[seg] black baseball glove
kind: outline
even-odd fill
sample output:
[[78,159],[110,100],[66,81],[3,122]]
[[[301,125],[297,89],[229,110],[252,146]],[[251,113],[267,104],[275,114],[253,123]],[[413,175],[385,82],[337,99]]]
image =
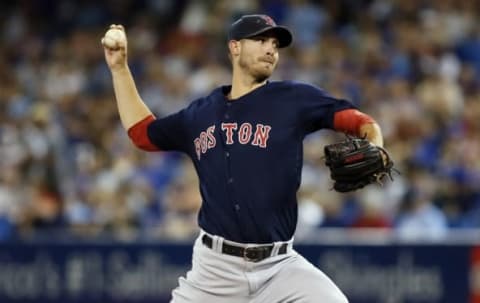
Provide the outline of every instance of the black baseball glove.
[[382,184],[382,179],[388,175],[392,181],[392,172],[394,164],[389,155],[385,149],[374,145],[365,139],[347,137],[347,139],[338,143],[328,145],[324,147],[325,157],[325,164],[330,168],[331,178],[335,181],[333,188],[339,192],[350,192],[362,188],[367,185],[373,183],[377,183]]

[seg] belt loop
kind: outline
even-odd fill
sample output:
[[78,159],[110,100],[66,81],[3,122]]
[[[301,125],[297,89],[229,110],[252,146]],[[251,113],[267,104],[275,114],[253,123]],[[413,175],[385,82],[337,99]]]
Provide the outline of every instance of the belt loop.
[[217,250],[219,253],[223,253],[223,246],[224,238],[222,237],[217,237]]
[[200,229],[200,232],[198,238],[201,242],[203,237],[203,236],[207,234],[206,233],[203,229]]
[[293,238],[289,240],[287,244],[287,253],[293,249],[293,246],[294,238],[292,237]]
[[212,245],[211,249],[216,252],[218,252],[217,245],[217,240],[218,236],[214,235],[210,235],[210,236],[212,240]]
[[215,235],[210,237],[212,238],[212,248],[215,252],[222,253],[222,250],[223,238]]
[[272,257],[278,255],[280,247],[283,243],[284,242],[275,242],[273,243],[273,247],[271,253],[270,257],[271,255]]

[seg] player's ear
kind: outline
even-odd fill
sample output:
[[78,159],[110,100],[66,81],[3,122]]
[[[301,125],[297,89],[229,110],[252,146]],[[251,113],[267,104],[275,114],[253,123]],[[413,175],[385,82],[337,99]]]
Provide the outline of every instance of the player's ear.
[[235,57],[239,55],[240,51],[240,41],[236,40],[230,40],[228,43],[229,51],[232,57]]

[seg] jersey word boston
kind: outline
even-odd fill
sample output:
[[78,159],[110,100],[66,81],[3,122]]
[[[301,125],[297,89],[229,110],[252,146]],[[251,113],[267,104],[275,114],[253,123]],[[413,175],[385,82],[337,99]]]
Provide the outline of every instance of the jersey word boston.
[[[221,123],[221,130],[223,131],[226,138],[226,144],[231,145],[236,141],[241,144],[246,144],[250,143],[251,145],[266,148],[270,130],[272,126],[260,124],[256,124],[255,132],[253,132],[253,127],[251,123],[246,122],[241,124],[238,129],[238,123]],[[211,125],[207,130],[200,133],[199,137],[195,138],[194,143],[197,157],[200,161],[201,154],[205,154],[209,149],[216,147],[216,140],[214,135],[215,125]],[[252,133],[254,138],[252,140]]]

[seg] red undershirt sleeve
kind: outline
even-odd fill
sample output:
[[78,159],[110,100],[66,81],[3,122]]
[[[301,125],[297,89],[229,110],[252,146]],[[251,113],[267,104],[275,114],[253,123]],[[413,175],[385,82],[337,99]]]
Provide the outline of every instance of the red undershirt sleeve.
[[147,131],[149,124],[156,120],[153,115],[150,115],[138,122],[128,129],[128,135],[134,144],[139,148],[146,151],[156,151],[161,150],[157,146],[152,143],[148,136],[148,132]]
[[337,131],[345,132],[345,133],[358,136],[360,132],[360,127],[365,124],[370,123],[375,123],[374,119],[368,115],[361,112],[355,109],[348,109],[339,111],[334,114],[334,129]]

